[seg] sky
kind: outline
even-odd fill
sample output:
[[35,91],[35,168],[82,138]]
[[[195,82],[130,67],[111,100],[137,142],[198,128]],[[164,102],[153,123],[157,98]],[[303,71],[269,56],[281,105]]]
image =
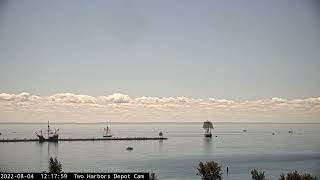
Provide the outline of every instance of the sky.
[[320,2],[316,0],[270,0],[266,1],[254,0],[235,1],[194,0],[148,0],[134,1],[114,0],[106,1],[98,0],[43,1],[39,0],[21,1],[0,0],[0,122],[34,122],[50,120],[60,122],[133,121],[202,121],[208,119],[215,121],[256,122],[319,122],[320,104]]

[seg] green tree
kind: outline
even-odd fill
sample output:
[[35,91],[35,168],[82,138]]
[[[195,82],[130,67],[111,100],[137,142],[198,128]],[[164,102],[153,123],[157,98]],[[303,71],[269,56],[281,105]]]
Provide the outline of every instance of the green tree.
[[149,180],[158,180],[158,179],[155,173],[153,171],[151,174],[150,172]]
[[61,162],[56,159],[58,158],[52,159],[54,158],[50,157],[49,164],[49,172],[52,173],[61,173],[62,171],[62,166]]
[[221,166],[218,166],[220,165],[216,162],[213,161],[209,162],[204,162],[206,163],[200,162],[198,168],[197,167],[198,172],[197,175],[201,176],[202,180],[221,180],[222,178]]
[[281,174],[279,180],[317,180],[317,177],[314,177],[309,174],[305,173],[306,174],[299,173],[296,171],[291,172],[287,173],[287,176],[286,176],[283,174]]
[[251,175],[253,180],[266,180],[264,172],[260,172],[255,169],[251,170]]

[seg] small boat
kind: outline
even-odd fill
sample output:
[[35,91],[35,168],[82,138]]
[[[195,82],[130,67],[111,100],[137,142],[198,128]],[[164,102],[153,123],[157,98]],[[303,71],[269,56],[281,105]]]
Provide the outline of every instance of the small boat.
[[133,147],[128,147],[125,149],[129,151],[133,150]]
[[213,125],[212,122],[207,120],[207,122],[206,120],[203,124],[203,128],[205,131],[205,132],[204,136],[210,138],[212,137],[211,129],[213,129]]
[[107,125],[107,128],[104,128],[103,138],[104,136],[104,138],[108,137],[112,137],[111,130]]
[[274,131],[272,134],[273,135],[275,135]]
[[0,133],[0,137],[2,135],[1,131]]
[[294,132],[291,130],[289,130],[288,133],[292,134]]
[[247,132],[247,130],[243,130],[243,132]]

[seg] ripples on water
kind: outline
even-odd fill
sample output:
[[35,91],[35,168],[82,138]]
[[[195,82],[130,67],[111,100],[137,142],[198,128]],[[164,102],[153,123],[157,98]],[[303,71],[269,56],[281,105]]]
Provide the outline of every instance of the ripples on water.
[[[169,139],[165,141],[110,141],[78,142],[40,143],[36,142],[20,143],[0,143],[0,170],[18,172],[25,171],[47,171],[48,159],[52,156],[57,156],[62,163],[64,171],[71,172],[91,172],[134,171],[154,171],[160,179],[200,179],[196,175],[196,168],[199,162],[213,160],[218,161],[223,167],[224,179],[249,179],[249,169],[256,168],[266,171],[267,179],[278,179],[279,175],[294,169],[311,173],[319,177],[320,168],[320,124],[277,124],[215,123],[214,136],[211,140],[203,137],[202,123],[157,123],[121,124],[113,123],[109,124],[115,137],[156,137],[161,130]],[[105,124],[53,124],[53,126],[60,129],[60,137],[67,138],[78,138],[101,137]],[[46,124],[0,124],[1,138],[35,138],[34,131],[46,128]],[[132,146],[134,151],[126,151],[127,146]],[[226,166],[229,166],[229,176],[225,171]],[[293,134],[289,134],[288,130],[293,130]],[[244,128],[248,132],[243,132]]]

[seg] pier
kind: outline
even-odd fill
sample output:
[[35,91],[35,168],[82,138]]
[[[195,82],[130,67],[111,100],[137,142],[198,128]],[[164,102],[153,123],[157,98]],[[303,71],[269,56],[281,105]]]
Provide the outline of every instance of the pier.
[[[115,137],[111,138],[61,138],[57,140],[60,141],[124,141],[133,141],[150,140],[166,140],[169,138],[161,137]],[[39,139],[29,139],[26,138],[22,139],[0,139],[0,142],[4,143],[9,142],[39,142]],[[51,142],[46,140],[45,140],[44,142]]]

